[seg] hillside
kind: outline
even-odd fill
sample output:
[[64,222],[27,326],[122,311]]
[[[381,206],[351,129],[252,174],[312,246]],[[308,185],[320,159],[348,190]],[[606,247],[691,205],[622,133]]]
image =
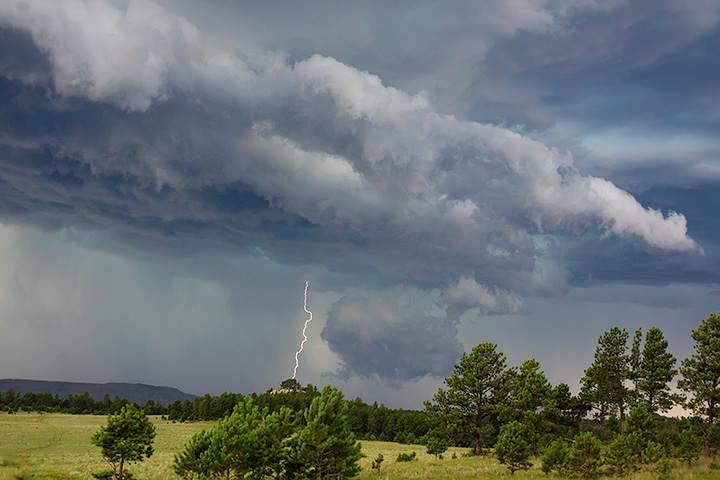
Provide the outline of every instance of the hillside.
[[22,395],[29,392],[34,393],[43,393],[48,392],[64,398],[71,394],[82,395],[86,390],[94,400],[101,401],[107,392],[112,399],[116,396],[129,400],[142,406],[146,404],[149,399],[166,406],[175,401],[193,400],[198,396],[185,393],[173,387],[156,386],[134,383],[86,383],[30,380],[20,379],[0,379],[0,392],[4,392],[11,388],[18,394]]

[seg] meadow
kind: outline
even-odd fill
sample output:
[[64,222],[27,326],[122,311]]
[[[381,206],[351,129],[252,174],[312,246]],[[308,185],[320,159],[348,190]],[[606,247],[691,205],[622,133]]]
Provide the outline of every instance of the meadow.
[[[107,469],[97,449],[89,440],[93,433],[106,423],[106,416],[26,413],[21,412],[14,414],[0,413],[0,480],[49,479],[92,480],[91,473]],[[450,448],[441,460],[425,453],[425,447],[418,445],[404,445],[388,442],[363,441],[362,472],[358,478],[391,480],[420,479],[434,480],[493,479],[509,478],[508,470],[491,455],[480,457],[465,457],[466,449]],[[172,470],[173,455],[181,450],[189,438],[198,431],[211,428],[215,422],[174,423],[153,415],[151,418],[157,429],[154,455],[143,462],[132,465],[130,469],[138,480],[164,480],[179,479]],[[720,472],[715,463],[702,458],[699,463],[691,469],[676,462],[670,478],[677,479],[707,480],[720,478]],[[513,479],[548,478],[540,469],[540,462],[536,461],[531,470],[515,473]],[[417,461],[400,463],[395,461],[399,453],[408,453],[417,452]],[[627,478],[634,480],[650,480],[658,477],[652,472],[639,472]],[[379,473],[370,468],[371,460],[381,453],[385,458]]]

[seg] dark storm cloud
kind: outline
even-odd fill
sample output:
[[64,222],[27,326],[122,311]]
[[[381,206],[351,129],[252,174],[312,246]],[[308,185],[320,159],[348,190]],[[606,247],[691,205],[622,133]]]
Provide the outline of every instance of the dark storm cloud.
[[[332,307],[323,336],[343,362],[341,375],[373,375],[395,383],[419,376],[445,374],[461,350],[456,335],[460,316],[471,309],[486,315],[522,312],[525,298],[566,293],[572,273],[585,278],[587,234],[610,238],[601,249],[636,259],[638,249],[661,253],[678,264],[698,251],[681,208],[647,208],[611,182],[577,170],[572,156],[506,129],[439,113],[483,89],[475,106],[496,104],[505,109],[542,95],[531,89],[516,97],[496,88],[485,67],[501,65],[508,76],[522,56],[512,40],[540,46],[527,78],[556,69],[578,84],[595,68],[604,69],[607,56],[620,51],[621,69],[650,63],[703,33],[714,20],[668,4],[663,10],[688,19],[682,32],[671,28],[674,37],[643,52],[633,50],[637,38],[664,22],[642,8],[629,7],[639,32],[622,25],[626,7],[602,9],[590,1],[583,6],[496,2],[469,4],[448,14],[434,4],[423,5],[417,18],[401,7],[390,7],[389,19],[401,17],[400,30],[381,54],[373,72],[387,72],[394,88],[346,59],[363,58],[363,49],[337,54],[325,30],[315,52],[305,36],[291,49],[297,27],[278,33],[277,46],[248,26],[222,40],[223,24],[213,33],[204,14],[186,3],[189,19],[149,1],[63,1],[10,1],[0,6],[0,59],[4,59],[0,89],[0,220],[57,229],[66,226],[109,231],[140,248],[161,244],[182,248],[199,243],[244,252],[260,249],[278,262],[321,266],[337,283],[325,289],[359,285],[373,293],[344,296]],[[443,315],[413,311],[378,290],[399,285],[440,293],[436,304]],[[348,36],[378,42],[390,35],[390,20],[366,31],[359,25]],[[604,52],[591,49],[594,40],[605,46],[604,21],[622,34]],[[562,245],[547,234],[577,239],[568,268],[563,262]],[[573,42],[587,25],[585,43],[561,52],[562,41]],[[421,25],[411,38],[423,40],[416,46],[400,34]],[[222,11],[223,3],[212,3],[207,11]],[[588,25],[572,23],[586,14]],[[584,50],[592,51],[594,58],[581,59]],[[454,31],[445,44],[437,41]],[[369,19],[365,10],[353,14]],[[373,315],[362,315],[365,304]]]
[[439,377],[448,375],[463,350],[457,339],[457,330],[455,323],[439,317],[424,315],[410,306],[401,304],[402,292],[395,291],[369,298],[357,293],[348,294],[331,307],[322,336],[343,360],[343,365],[338,373],[341,377],[356,376],[371,377],[375,375],[394,384],[429,375]]

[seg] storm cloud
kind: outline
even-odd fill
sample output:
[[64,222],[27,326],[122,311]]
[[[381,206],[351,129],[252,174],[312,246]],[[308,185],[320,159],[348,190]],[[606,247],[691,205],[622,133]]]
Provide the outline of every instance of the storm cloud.
[[[347,36],[397,45],[404,62],[393,72],[394,58],[368,57],[362,48],[335,51],[326,29],[314,41],[292,41],[295,27],[273,33],[277,45],[243,22],[235,32],[220,19],[215,34],[207,26],[220,4],[199,11],[189,3],[89,0],[11,1],[0,4],[0,103],[0,222],[54,230],[102,231],[129,249],[167,251],[184,257],[218,250],[240,256],[263,255],[280,265],[305,267],[315,272],[318,289],[337,293],[321,336],[339,360],[338,376],[378,377],[394,385],[423,376],[443,377],[463,351],[457,333],[466,312],[497,316],[525,313],[528,299],[566,295],[575,275],[584,280],[594,266],[587,244],[612,246],[618,253],[681,261],[702,258],[705,247],[690,234],[682,206],[643,205],[634,194],[598,174],[612,172],[591,162],[588,152],[615,158],[627,152],[609,150],[607,131],[586,139],[583,148],[563,140],[552,146],[553,131],[523,133],[542,108],[512,116],[526,127],[508,129],[493,112],[500,101],[507,113],[541,101],[541,84],[510,101],[505,85],[489,88],[497,74],[555,82],[562,75],[569,95],[585,80],[652,65],[716,27],[717,12],[663,4],[660,20],[641,5],[551,2],[490,2],[471,15],[438,16],[425,40],[411,51],[400,37],[388,38],[389,26],[381,22],[365,32],[362,11],[338,13],[335,20],[356,26]],[[680,16],[688,20],[648,48],[639,50],[636,37],[651,35],[662,19]],[[399,289],[408,288],[433,298],[431,312],[398,301]],[[513,72],[509,64],[522,60],[523,72]],[[595,33],[577,41],[581,27]],[[605,63],[609,55],[618,60],[614,67]],[[431,44],[453,31],[445,43]],[[390,18],[403,10],[392,6]]]

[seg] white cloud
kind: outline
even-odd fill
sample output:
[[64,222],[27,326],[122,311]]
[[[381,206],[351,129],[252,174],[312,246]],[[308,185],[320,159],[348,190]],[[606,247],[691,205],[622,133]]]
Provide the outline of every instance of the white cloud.
[[129,110],[140,111],[147,109],[156,101],[168,99],[168,77],[181,71],[177,62],[189,62],[194,59],[200,39],[200,32],[185,19],[172,15],[150,0],[130,0],[125,11],[120,10],[107,0],[32,0],[13,0],[0,5],[0,15],[4,23],[30,31],[39,48],[48,53],[54,70],[54,87],[58,94],[66,96],[77,96],[110,103]]
[[491,289],[484,285],[479,283],[473,278],[462,276],[456,283],[443,292],[442,301],[447,307],[448,318],[457,320],[461,314],[468,310],[477,309],[483,314],[506,314],[519,313],[523,308],[523,301],[517,294],[501,289]]

